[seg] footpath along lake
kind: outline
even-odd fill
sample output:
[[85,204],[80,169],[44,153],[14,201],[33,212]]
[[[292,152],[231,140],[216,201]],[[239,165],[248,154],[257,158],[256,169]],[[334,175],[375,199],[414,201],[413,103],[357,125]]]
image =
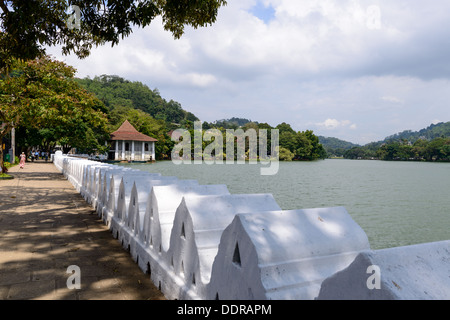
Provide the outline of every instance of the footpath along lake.
[[340,206],[344,206],[352,217],[365,231],[369,239],[372,249],[378,249],[445,240],[450,240],[450,163],[400,162],[357,160],[329,160],[306,162],[280,162],[278,173],[272,176],[260,176],[260,164],[186,164],[176,165],[169,161],[160,161],[153,164],[122,164],[133,168],[151,172],[157,172],[167,176],[175,176],[181,179],[195,179],[201,184],[226,184],[231,194],[272,193],[282,210]]

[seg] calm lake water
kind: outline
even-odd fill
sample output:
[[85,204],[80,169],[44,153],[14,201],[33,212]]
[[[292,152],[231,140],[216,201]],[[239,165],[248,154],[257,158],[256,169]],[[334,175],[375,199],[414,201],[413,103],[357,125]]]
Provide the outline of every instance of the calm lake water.
[[377,249],[450,239],[450,163],[394,162],[354,160],[324,160],[312,162],[280,162],[278,174],[271,176],[260,176],[260,164],[252,164],[176,165],[169,161],[162,161],[152,164],[124,164],[137,169],[159,173],[184,179],[195,179],[201,184],[226,184],[231,194],[271,193],[281,208],[285,210],[323,207],[344,206],[352,217],[365,231],[369,239],[372,249]]

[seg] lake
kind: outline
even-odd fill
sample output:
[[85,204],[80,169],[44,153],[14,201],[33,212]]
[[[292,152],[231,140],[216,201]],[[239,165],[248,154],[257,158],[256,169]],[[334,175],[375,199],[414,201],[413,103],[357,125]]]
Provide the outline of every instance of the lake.
[[372,249],[378,249],[444,240],[450,240],[450,163],[400,162],[330,159],[313,162],[280,162],[278,174],[271,176],[260,176],[260,164],[186,164],[176,165],[169,161],[162,161],[151,164],[122,164],[133,168],[169,176],[175,176],[181,179],[195,179],[201,184],[226,184],[231,194],[272,193],[282,210],[340,206],[344,206],[352,217],[366,232]]

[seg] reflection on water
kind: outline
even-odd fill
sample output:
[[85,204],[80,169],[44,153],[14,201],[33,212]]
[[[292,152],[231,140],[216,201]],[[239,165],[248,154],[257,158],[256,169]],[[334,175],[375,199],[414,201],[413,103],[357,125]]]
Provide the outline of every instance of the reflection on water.
[[375,161],[325,160],[312,162],[281,162],[278,174],[271,176],[260,176],[260,164],[252,164],[176,165],[169,161],[164,161],[151,164],[123,164],[138,169],[173,176],[183,179],[195,179],[201,184],[226,184],[231,193],[271,193],[283,210],[336,206],[344,206],[354,219],[364,230],[369,238],[372,249],[377,249],[450,239],[450,163],[391,162]]

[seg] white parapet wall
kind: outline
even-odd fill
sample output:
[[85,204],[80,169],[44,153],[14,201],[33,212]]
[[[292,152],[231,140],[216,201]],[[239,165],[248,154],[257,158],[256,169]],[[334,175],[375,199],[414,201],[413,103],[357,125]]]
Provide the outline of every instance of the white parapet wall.
[[[118,238],[121,242],[125,241],[124,247],[127,248],[129,243],[128,211],[130,204],[130,200],[132,199],[136,207],[137,194],[133,194],[133,185],[136,193],[138,189],[141,191],[141,197],[146,198],[146,194],[150,193],[151,189],[154,185],[164,185],[176,183],[181,183],[176,177],[154,176],[148,176],[142,175],[138,176],[125,174],[120,176],[120,182],[113,201],[116,203],[115,207],[103,213],[104,217],[106,214],[111,222],[110,228],[115,236],[119,229],[127,229],[127,232],[123,233]],[[186,183],[193,183],[198,184],[197,181],[190,181]]]
[[[229,195],[184,196],[176,212],[170,239],[170,244],[165,263],[165,270],[168,274],[162,287],[163,293],[170,298],[177,299],[206,299],[206,287],[211,278],[211,271],[214,259],[217,255],[220,238],[224,229],[230,224],[237,213],[257,212],[263,210],[281,210],[271,194],[252,194],[238,195],[233,194]],[[178,283],[185,284],[180,287]]]
[[207,299],[276,299],[314,299],[318,295],[322,281],[336,272],[348,266],[359,252],[369,249],[369,243],[366,234],[352,219],[343,207],[267,212],[262,212],[251,214],[238,214],[223,233],[214,263],[207,295]]
[[450,241],[428,243],[371,251],[366,251],[359,254],[351,265],[345,269],[331,276],[323,282],[318,299],[375,300],[450,300]]
[[129,250],[136,262],[137,260],[137,246],[139,242],[139,238],[142,237],[138,232],[136,225],[136,221],[137,219],[141,220],[140,215],[145,216],[146,202],[153,187],[156,186],[177,185],[182,186],[195,186],[199,183],[195,180],[184,180],[172,179],[175,177],[160,177],[157,179],[150,180],[140,179],[136,179],[130,192],[124,188],[125,199],[122,211],[122,221],[119,222],[121,231],[119,239],[123,246]]
[[147,200],[144,216],[136,220],[139,224],[138,230],[140,230],[136,247],[136,252],[132,252],[133,258],[138,262],[140,267],[143,271],[152,270],[152,280],[159,285],[163,276],[164,272],[160,266],[166,264],[163,262],[168,260],[166,255],[170,244],[170,234],[171,234],[176,211],[184,196],[229,194],[228,188],[224,185],[200,185],[172,184],[164,186],[153,186],[150,194]]
[[96,210],[105,222],[108,222],[108,218],[109,214],[114,212],[118,204],[118,195],[121,181],[123,176],[131,178],[136,176],[142,175],[141,171],[135,172],[127,168],[112,166],[108,168],[100,168],[99,175],[99,187]]
[[196,180],[185,180],[142,171],[123,166],[108,164],[67,156],[58,151],[51,157],[54,164],[93,208],[139,266],[168,299],[310,299],[450,299],[450,241],[371,251],[367,236],[343,207],[282,211],[271,194],[230,194],[225,185],[199,185]]

